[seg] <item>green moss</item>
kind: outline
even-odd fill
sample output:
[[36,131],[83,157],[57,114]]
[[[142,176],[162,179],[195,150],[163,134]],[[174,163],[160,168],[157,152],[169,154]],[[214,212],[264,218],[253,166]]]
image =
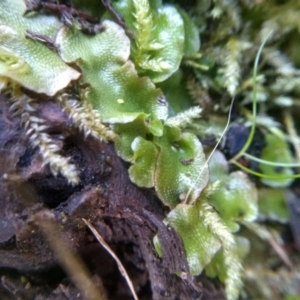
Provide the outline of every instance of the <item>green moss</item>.
[[[225,284],[228,299],[237,299],[241,286],[241,257],[238,253],[241,248],[231,233],[240,230],[240,225],[253,223],[258,214],[270,220],[283,222],[288,220],[282,191],[271,187],[289,189],[297,155],[300,151],[296,141],[299,135],[291,125],[286,126],[287,133],[293,136],[289,139],[284,130],[277,129],[277,124],[264,115],[273,112],[274,107],[288,107],[296,110],[299,104],[299,82],[298,55],[293,55],[295,63],[288,59],[289,51],[296,52],[292,37],[287,44],[284,38],[299,26],[299,5],[293,2],[280,5],[271,2],[203,1],[196,4],[189,3],[186,10],[178,5],[165,4],[161,1],[133,0],[113,1],[113,7],[124,17],[126,28],[104,13],[102,23],[104,30],[93,35],[86,35],[72,24],[67,29],[56,17],[44,12],[24,17],[25,6],[22,0],[2,0],[0,14],[0,72],[1,88],[11,88],[14,102],[12,107],[27,116],[34,113],[29,98],[24,96],[19,87],[52,96],[70,115],[75,124],[87,135],[94,132],[93,137],[106,139],[106,128],[100,121],[107,123],[117,136],[110,132],[110,139],[114,139],[116,152],[121,158],[130,163],[129,174],[131,181],[141,187],[154,189],[161,202],[170,208],[165,222],[174,227],[183,240],[190,269],[192,275],[198,275],[206,268],[207,275],[218,276]],[[256,160],[245,152],[253,139],[254,126],[248,142],[242,152],[228,162],[221,152],[216,151],[208,164],[200,141],[212,135],[218,139],[220,135],[220,124],[224,122],[232,95],[237,97],[235,110],[238,121],[247,125],[252,121],[260,127],[266,141],[261,157],[259,168],[263,175],[278,176],[278,180],[262,179],[259,183],[270,187],[259,191],[259,210],[257,202],[257,188],[243,171],[230,171],[230,163],[234,163],[248,172],[253,171],[243,166],[241,158]],[[104,12],[104,7],[95,6],[95,1],[80,2],[72,1],[76,6],[98,17]],[[53,41],[58,51],[51,50],[45,44],[26,38],[26,29]],[[80,99],[70,100],[65,89],[72,81],[77,81],[73,86]],[[259,114],[254,101],[254,116],[243,105],[255,100],[260,104]],[[263,61],[259,66],[256,55],[259,45]],[[164,254],[156,238],[155,246],[160,256]],[[266,36],[270,29],[274,30],[273,36],[266,42]],[[265,198],[275,198],[274,203],[264,201]],[[290,150],[289,140],[293,141],[294,152]],[[252,79],[252,66],[255,59],[256,63]],[[23,107],[19,97],[28,102]],[[44,127],[37,124],[37,128],[43,133]],[[203,38],[200,50],[200,31]],[[281,175],[286,175],[285,180],[279,180]],[[34,145],[44,149],[35,140]],[[266,165],[262,160],[274,162]],[[56,170],[64,174],[58,165]],[[194,108],[197,103],[204,107]],[[92,127],[93,117],[97,120]],[[241,26],[246,20],[248,26]],[[45,161],[51,164],[51,157]],[[128,34],[128,28],[134,36]]]
[[180,235],[183,239],[186,252],[191,275],[197,275],[201,273],[205,267],[211,260],[220,248],[221,244],[220,240],[214,235],[210,229],[205,226],[204,221],[204,217],[199,214],[200,205],[188,205],[180,204],[170,212],[166,220]]
[[178,68],[184,53],[184,44],[185,40],[184,27],[184,22],[176,8],[170,5],[152,5],[146,0],[123,0],[115,3],[115,6],[124,18],[127,25],[134,34],[135,38],[132,43],[132,59],[141,74],[149,76],[153,82],[159,82],[163,81],[172,75]]
[[[68,85],[71,80],[79,79],[80,73],[66,65],[56,53],[49,49],[44,45],[28,39],[25,36],[26,30],[32,31],[40,34],[44,34],[52,38],[60,26],[59,22],[55,17],[35,16],[31,18],[25,18],[21,15],[25,12],[25,4],[21,1],[16,0],[8,1],[4,0],[1,2],[0,19],[0,76],[10,79],[29,89],[52,96],[60,90]],[[51,68],[47,67],[51,64]]]

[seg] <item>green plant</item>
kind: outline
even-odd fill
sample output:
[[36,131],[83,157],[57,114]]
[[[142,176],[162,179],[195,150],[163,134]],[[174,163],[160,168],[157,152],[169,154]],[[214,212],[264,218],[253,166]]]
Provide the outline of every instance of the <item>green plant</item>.
[[[170,210],[164,222],[173,226],[183,240],[191,275],[199,275],[204,269],[209,276],[218,276],[225,284],[228,299],[237,299],[242,286],[242,260],[247,250],[247,241],[237,234],[241,224],[253,223],[259,212],[257,188],[242,171],[229,172],[229,162],[248,173],[263,177],[263,183],[270,186],[287,187],[293,178],[300,178],[298,174],[294,175],[291,168],[300,166],[295,162],[289,149],[286,136],[274,125],[266,132],[266,126],[257,119],[257,101],[264,97],[263,77],[258,76],[259,58],[264,51],[267,39],[262,30],[263,44],[251,37],[253,28],[239,37],[229,37],[233,28],[239,30],[241,21],[240,10],[235,1],[215,1],[214,7],[206,6],[194,8],[195,21],[184,11],[175,5],[165,5],[162,1],[124,0],[114,2],[114,7],[124,18],[126,25],[133,35],[127,36],[125,30],[112,19],[108,12],[104,14],[103,31],[88,36],[75,26],[64,27],[55,16],[38,14],[28,17],[22,16],[26,9],[25,4],[19,0],[3,0],[0,13],[0,80],[3,91],[11,94],[12,110],[21,116],[33,147],[38,147],[42,150],[44,162],[49,164],[54,175],[60,173],[73,184],[78,184],[78,170],[59,154],[60,148],[52,143],[50,136],[45,134],[43,120],[35,117],[35,100],[22,91],[21,87],[50,96],[68,113],[74,124],[85,135],[92,135],[98,139],[114,141],[116,152],[124,160],[130,163],[129,176],[136,185],[146,188],[154,188],[159,198]],[[252,113],[250,134],[245,144],[235,156],[228,161],[220,151],[214,151],[207,162],[204,148],[200,140],[212,133],[217,137],[224,136],[221,129],[225,118],[217,117],[217,122],[205,121],[212,116],[209,93],[219,96],[228,91],[226,99],[214,105],[223,113],[228,107],[228,99],[234,95],[247,103],[252,102]],[[264,129],[267,142],[261,160],[246,152],[254,138],[255,129],[257,125]],[[199,31],[204,35],[206,18],[220,19],[215,35],[200,49]],[[241,82],[242,67],[240,62],[247,61],[243,52],[247,49],[253,52],[249,60],[249,66],[256,54],[253,76]],[[37,41],[26,38],[29,32],[51,39],[56,47],[56,51]],[[237,160],[243,156],[261,163],[260,173],[245,167]],[[158,237],[153,241],[158,252],[163,255]],[[274,156],[268,149],[281,147],[282,152]],[[296,72],[291,66],[290,72],[296,90]],[[78,96],[69,94],[66,87],[72,85]],[[249,112],[241,108],[245,124]],[[188,72],[192,79],[185,81],[184,72]],[[269,93],[274,93],[278,86],[271,86]],[[275,167],[283,167],[285,171],[277,171]],[[192,105],[193,100],[202,107]],[[252,86],[253,94],[246,89]],[[69,66],[75,65],[80,72]],[[180,66],[188,66],[188,71]],[[222,126],[215,126],[218,121]],[[255,54],[259,44],[259,52]]]

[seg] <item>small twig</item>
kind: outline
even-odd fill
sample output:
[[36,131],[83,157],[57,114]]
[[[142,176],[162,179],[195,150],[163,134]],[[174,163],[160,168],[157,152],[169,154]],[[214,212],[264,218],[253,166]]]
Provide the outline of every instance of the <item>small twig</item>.
[[93,35],[103,30],[105,28],[99,23],[99,19],[89,15],[74,8],[63,4],[60,4],[45,2],[38,0],[32,0],[26,2],[27,8],[23,15],[26,16],[32,12],[49,12],[60,17],[60,21],[68,27],[72,27],[74,21],[76,20],[79,24],[81,31],[86,34]]
[[51,248],[55,254],[63,268],[69,276],[71,280],[78,289],[85,300],[107,300],[107,298],[104,291],[99,291],[92,280],[91,275],[82,261],[72,250],[69,246],[64,240],[57,225],[54,220],[52,213],[48,212],[40,215],[36,215],[34,219],[35,224],[37,224],[42,231],[48,242]]
[[[190,195],[190,194],[197,184],[199,179],[201,176],[203,172],[205,167],[209,165],[208,164],[212,156],[219,145],[222,139],[226,133],[228,128],[230,124],[232,110],[234,102],[235,97],[232,97],[232,98],[228,115],[227,123],[218,141],[207,159],[204,166],[202,168],[196,180],[189,190],[183,202],[185,204],[189,203],[188,202],[188,199]],[[191,203],[189,204],[195,204],[193,203],[197,200],[196,199]]]
[[102,237],[93,226],[90,222],[83,218],[84,219],[82,219],[92,232],[98,241],[107,251],[113,258],[116,262],[118,267],[121,274],[125,279],[130,289],[135,300],[138,300],[138,298],[135,292],[132,282],[129,277],[124,267],[119,259],[109,246]]
[[272,238],[268,240],[268,241],[271,246],[277,254],[287,267],[291,268],[289,269],[292,270],[293,268],[293,264],[290,259],[288,255],[282,246],[273,238]]
[[257,224],[246,222],[242,222],[243,225],[255,234],[262,240],[267,241],[276,253],[281,260],[291,269],[293,269],[293,265],[286,252],[280,244],[278,240],[274,234],[268,230],[265,226]]
[[135,39],[135,36],[133,32],[129,29],[124,20],[122,16],[116,11],[112,5],[111,0],[101,0],[101,1],[103,5],[112,15],[115,20],[115,22],[123,28],[132,39]]
[[95,24],[99,23],[99,19],[95,17],[89,15],[83,12],[76,10],[76,9],[63,4],[58,4],[46,2],[42,2],[37,0],[33,1],[30,1],[33,3],[27,4],[27,9],[24,13],[25,16],[32,12],[33,11],[39,11],[43,9],[47,11],[51,12],[57,15],[62,15],[65,11],[73,17],[77,17],[85,20],[90,23]]
[[37,41],[44,44],[45,45],[50,49],[56,51],[57,51],[57,47],[56,46],[54,40],[44,35],[32,32],[33,31],[26,30],[25,37],[34,41]]

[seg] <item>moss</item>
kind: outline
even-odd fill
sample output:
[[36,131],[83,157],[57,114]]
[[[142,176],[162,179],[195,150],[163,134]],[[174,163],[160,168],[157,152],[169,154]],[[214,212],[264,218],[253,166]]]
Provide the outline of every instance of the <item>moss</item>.
[[[290,150],[289,138],[273,119],[280,117],[271,115],[275,109],[299,109],[299,73],[297,57],[290,61],[287,49],[294,49],[286,40],[299,24],[299,4],[293,1],[282,5],[264,1],[201,1],[190,4],[186,12],[179,2],[169,5],[161,1],[131,0],[113,1],[110,13],[103,13],[105,8],[94,9],[95,2],[90,1],[83,5],[74,0],[74,4],[102,19],[102,30],[86,33],[80,25],[88,21],[72,16],[65,26],[57,17],[43,11],[27,16],[22,15],[27,10],[22,0],[2,1],[0,16],[0,72],[1,88],[11,93],[12,109],[20,115],[28,129],[31,143],[44,153],[44,161],[49,164],[54,174],[62,173],[72,183],[78,183],[78,172],[68,159],[60,156],[59,150],[45,133],[42,120],[36,118],[32,100],[22,88],[53,97],[69,115],[74,125],[87,135],[106,141],[114,141],[117,154],[130,163],[129,174],[131,181],[143,188],[154,188],[159,198],[170,210],[165,222],[173,226],[182,238],[192,275],[198,275],[208,266],[208,274],[217,275],[225,284],[228,299],[237,299],[241,288],[242,266],[233,232],[237,232],[242,224],[253,224],[259,213],[257,190],[259,185],[279,186],[288,189],[293,179],[293,169],[297,164],[299,149],[293,124],[283,124],[293,139],[294,152]],[[248,161],[257,159],[247,151],[252,141],[253,133],[237,156],[228,161],[217,151],[209,163],[204,154],[213,150],[200,143],[210,134],[219,139],[220,130],[213,120],[223,120],[229,109],[231,97],[236,97],[235,120],[248,126],[253,121],[265,136],[267,144],[262,153],[255,154],[262,157],[260,169],[263,176],[275,176],[284,171],[285,181],[263,179],[255,186],[244,171],[230,172],[232,163],[251,173]],[[262,61],[255,66],[254,77],[251,70],[262,41],[267,45],[261,48]],[[269,220],[268,205],[261,205],[265,218]],[[264,39],[271,28],[274,33],[268,41]],[[254,115],[248,106],[254,101]],[[256,99],[259,105],[259,113],[256,113]],[[266,164],[265,160],[271,160],[274,165]],[[161,249],[156,238],[156,249]],[[73,94],[66,87],[74,89]],[[273,148],[281,148],[275,153]],[[203,106],[194,108],[195,104]]]

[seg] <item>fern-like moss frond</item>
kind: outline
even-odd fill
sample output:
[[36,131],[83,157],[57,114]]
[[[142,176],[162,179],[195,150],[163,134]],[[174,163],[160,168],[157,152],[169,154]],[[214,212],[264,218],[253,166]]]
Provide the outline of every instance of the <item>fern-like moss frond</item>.
[[199,106],[195,106],[197,107],[191,107],[191,108],[168,119],[167,119],[165,124],[169,126],[184,127],[192,122],[192,120],[199,117],[202,110]]
[[[183,55],[185,38],[184,33],[184,22],[179,12],[173,6],[157,4],[160,8],[156,10],[150,0],[132,0],[127,2],[128,5],[119,6],[120,11],[124,14],[125,18],[131,27],[135,37],[131,49],[131,58],[134,62],[139,72],[146,74],[155,82],[160,82],[167,78],[177,70]],[[163,31],[159,30],[164,27]]]
[[45,124],[45,120],[36,116],[36,111],[34,107],[35,100],[31,98],[26,95],[22,94],[11,98],[12,106],[11,104],[10,111],[16,115],[20,115],[22,123],[25,125],[26,135],[29,136],[29,141],[33,148],[38,147],[43,160],[43,165],[49,164],[50,169],[53,175],[58,175],[59,173],[67,179],[70,184],[77,184],[79,181],[79,175],[75,165],[70,162],[70,157],[64,157],[58,153],[62,150],[60,146],[54,142],[50,135],[44,131],[48,128]]
[[214,8],[212,10],[212,17],[217,18],[221,17],[224,12],[225,12],[228,17],[228,19],[234,28],[235,29],[236,29],[240,28],[241,22],[240,9],[238,5],[236,0],[215,0],[214,2],[216,3]]
[[292,76],[286,77],[288,76],[284,77],[280,77],[275,83],[271,85],[271,90],[282,95],[284,93],[289,93],[293,92],[300,93],[300,76],[294,77],[296,76]]
[[160,72],[163,70],[167,70],[171,68],[171,65],[166,61],[160,58],[156,59],[157,58],[151,58],[149,55],[145,54],[141,56],[142,60],[140,63],[140,67],[144,69],[145,70],[150,70],[154,72]]
[[133,0],[135,11],[133,15],[135,19],[134,25],[136,38],[135,41],[136,47],[133,47],[133,53],[135,60],[138,64],[141,69],[145,70],[149,70],[155,72],[162,72],[163,70],[167,70],[171,68],[170,64],[166,61],[161,58],[154,58],[152,51],[159,50],[165,47],[150,36],[154,28],[153,19],[148,0]]
[[279,74],[285,76],[290,76],[296,73],[297,73],[297,71],[294,66],[289,60],[286,55],[284,55],[281,51],[277,50],[265,50],[264,52],[264,56],[268,63],[272,65],[275,69],[277,74]]
[[208,93],[207,89],[203,88],[194,78],[189,78],[186,83],[186,89],[187,89],[189,94],[195,103],[199,104],[203,108],[207,106],[211,103],[211,99]]
[[226,270],[225,288],[227,297],[228,300],[234,300],[238,298],[239,293],[242,286],[242,279],[241,275],[243,269],[235,250],[236,246],[234,238],[220,217],[217,212],[214,211],[213,207],[209,205],[206,201],[202,200],[201,204],[200,215],[204,218],[204,222],[205,226],[211,230],[213,234],[217,236],[221,241],[222,245],[223,257]]
[[227,90],[230,94],[232,97],[236,92],[238,86],[241,74],[241,69],[242,51],[246,49],[250,46],[249,43],[240,41],[232,37],[226,45],[226,53],[223,64],[224,64],[224,70],[223,68],[225,85],[227,89]]
[[137,46],[136,51],[137,58],[141,55],[143,51],[148,50],[149,50],[151,42],[151,32],[153,29],[153,22],[152,15],[150,9],[149,1],[147,0],[133,0],[133,3],[135,11],[133,14],[135,18],[134,26],[135,28],[135,33],[136,37],[135,42]]
[[97,139],[104,141],[113,141],[115,138],[115,133],[111,130],[107,128],[104,124],[102,124],[100,115],[99,111],[93,109],[90,104],[84,101],[79,102],[75,97],[73,97],[66,93],[65,93],[57,97],[58,102],[66,113],[67,113],[74,123],[74,124],[79,130],[83,132],[85,137],[90,135]]

